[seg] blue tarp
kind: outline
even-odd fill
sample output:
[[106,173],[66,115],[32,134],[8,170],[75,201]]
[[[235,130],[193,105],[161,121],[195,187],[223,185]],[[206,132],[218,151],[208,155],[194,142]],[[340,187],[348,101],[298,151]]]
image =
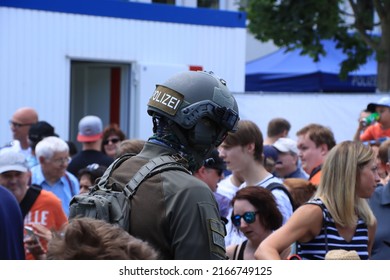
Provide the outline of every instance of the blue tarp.
[[375,92],[376,86],[377,63],[374,57],[370,58],[367,63],[358,70],[350,73],[349,77],[345,81],[339,78],[340,63],[347,57],[341,50],[335,48],[335,43],[330,40],[323,40],[324,48],[327,54],[325,57],[321,56],[319,62],[314,62],[311,57],[300,55],[300,50],[296,50],[289,52],[285,52],[285,48],[255,60],[251,61],[246,64],[246,76],[245,91],[251,91],[288,92]]

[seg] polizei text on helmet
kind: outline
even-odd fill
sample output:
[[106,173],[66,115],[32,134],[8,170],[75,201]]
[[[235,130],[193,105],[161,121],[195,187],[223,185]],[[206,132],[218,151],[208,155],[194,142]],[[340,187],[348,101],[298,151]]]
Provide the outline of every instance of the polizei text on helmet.
[[169,107],[170,108],[176,110],[181,100],[167,93],[156,90],[151,98],[155,101]]
[[183,100],[183,96],[177,92],[174,91],[169,89],[162,86],[158,86],[154,92],[152,96],[149,101],[149,105],[152,106],[156,107],[171,115],[175,115],[180,106],[179,106]]

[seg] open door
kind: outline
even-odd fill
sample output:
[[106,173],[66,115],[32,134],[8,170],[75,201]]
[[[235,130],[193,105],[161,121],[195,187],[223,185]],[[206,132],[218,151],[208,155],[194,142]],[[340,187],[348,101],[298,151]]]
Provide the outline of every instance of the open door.
[[110,123],[117,123],[127,136],[129,133],[129,118],[128,105],[130,101],[130,80],[131,64],[125,64],[96,62],[78,61],[71,61],[71,103],[70,118],[70,135],[69,139],[75,143],[78,148],[82,147],[77,143],[78,123],[81,118],[87,115],[95,115],[101,117],[104,127]]

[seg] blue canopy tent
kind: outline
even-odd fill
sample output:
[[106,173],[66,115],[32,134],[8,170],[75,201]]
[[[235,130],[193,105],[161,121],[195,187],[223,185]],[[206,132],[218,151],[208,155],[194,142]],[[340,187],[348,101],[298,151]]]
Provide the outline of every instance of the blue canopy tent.
[[375,92],[376,88],[377,61],[373,57],[364,65],[358,70],[350,74],[346,80],[341,80],[339,77],[340,64],[347,56],[340,50],[335,48],[335,43],[330,40],[323,40],[324,48],[327,54],[325,57],[321,56],[319,62],[314,62],[311,57],[300,55],[300,50],[296,50],[289,52],[285,52],[285,48],[255,60],[251,61],[246,64],[246,74],[245,91],[290,92]]

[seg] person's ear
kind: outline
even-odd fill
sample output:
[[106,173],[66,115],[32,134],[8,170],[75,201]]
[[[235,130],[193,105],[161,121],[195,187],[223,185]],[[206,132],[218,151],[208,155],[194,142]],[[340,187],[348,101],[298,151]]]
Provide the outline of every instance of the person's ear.
[[[385,169],[387,173],[390,173],[390,164],[388,161],[384,166]],[[383,163],[380,164],[383,165]]]
[[322,156],[326,156],[328,154],[329,150],[327,144],[321,144],[320,147],[320,151]]
[[255,149],[255,143],[251,143],[246,145],[246,149],[251,153],[254,153]]
[[40,164],[44,163],[46,159],[44,158],[46,157],[40,156],[38,159]]

